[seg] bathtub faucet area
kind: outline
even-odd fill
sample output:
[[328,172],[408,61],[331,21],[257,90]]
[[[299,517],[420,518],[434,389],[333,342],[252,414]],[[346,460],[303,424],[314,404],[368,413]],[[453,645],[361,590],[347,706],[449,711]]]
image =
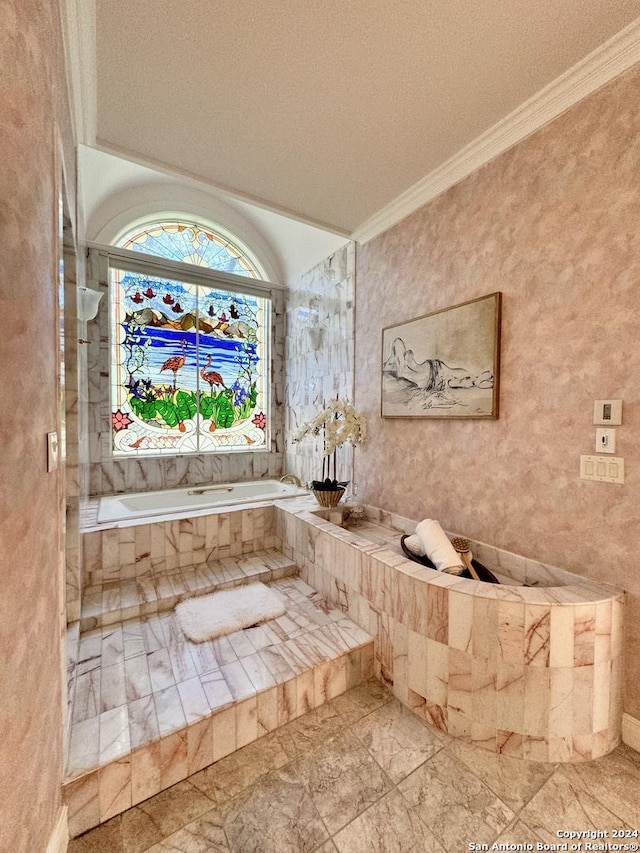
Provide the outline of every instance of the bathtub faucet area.
[[289,483],[294,485],[300,488],[304,488],[302,481],[294,474],[288,473],[281,477],[280,480],[281,483]]
[[205,487],[194,489],[188,490],[186,495],[200,495],[213,492],[232,492],[234,487],[228,486],[213,486],[211,487]]

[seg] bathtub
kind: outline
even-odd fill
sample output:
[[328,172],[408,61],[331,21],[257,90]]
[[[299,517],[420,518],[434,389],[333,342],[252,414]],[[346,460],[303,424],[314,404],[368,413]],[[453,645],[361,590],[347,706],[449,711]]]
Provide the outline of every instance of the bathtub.
[[400,535],[413,532],[417,522],[368,505],[363,517],[350,526],[348,505],[329,510],[284,501],[276,507],[276,531],[284,553],[299,567],[302,579],[375,638],[375,673],[401,701],[426,723],[453,737],[489,751],[542,762],[578,762],[599,758],[616,747],[621,737],[624,678],[624,591],[610,585],[476,541],[471,543],[476,558],[502,578],[499,585],[444,574],[406,559],[400,548]]
[[188,514],[190,510],[197,511],[215,508],[297,497],[307,495],[307,490],[288,483],[283,483],[277,480],[258,480],[238,483],[228,483],[194,486],[189,488],[106,496],[100,497],[97,518],[98,524],[110,524],[115,522],[181,513]]

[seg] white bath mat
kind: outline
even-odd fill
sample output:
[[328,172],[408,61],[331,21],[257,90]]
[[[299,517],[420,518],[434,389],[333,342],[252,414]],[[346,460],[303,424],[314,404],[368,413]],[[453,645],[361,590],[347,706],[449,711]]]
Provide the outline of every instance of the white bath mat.
[[282,598],[263,583],[258,582],[188,599],[178,604],[175,609],[181,629],[188,638],[194,642],[203,642],[283,615],[286,609]]

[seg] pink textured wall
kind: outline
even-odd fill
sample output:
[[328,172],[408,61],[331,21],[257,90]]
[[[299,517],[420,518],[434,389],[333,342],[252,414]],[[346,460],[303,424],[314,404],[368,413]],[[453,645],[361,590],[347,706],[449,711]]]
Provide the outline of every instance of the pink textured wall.
[[[640,718],[640,659],[632,652],[640,640],[640,524],[640,385],[640,71],[637,67],[577,105],[550,125],[495,160],[393,228],[359,248],[357,273],[356,402],[370,418],[369,442],[357,455],[357,476],[364,499],[410,518],[437,517],[445,528],[594,578],[615,582],[628,590],[626,712]],[[382,327],[495,291],[503,292],[503,318],[500,420],[493,421],[401,420],[380,418],[379,371]],[[604,398],[624,398],[623,426],[618,427],[616,455],[624,457],[627,477],[624,486],[579,480],[579,455],[594,453],[593,400]]]
[[56,299],[57,295],[57,232],[56,118],[62,140],[70,139],[68,115],[64,110],[64,78],[61,62],[61,40],[57,0],[5,0],[0,6],[0,54],[5,72],[0,90],[0,279],[2,290],[2,334],[0,338],[0,450],[0,579],[0,849],[8,851],[40,851],[46,848],[61,806],[62,741],[60,634],[60,475],[46,473],[45,434],[58,428]]

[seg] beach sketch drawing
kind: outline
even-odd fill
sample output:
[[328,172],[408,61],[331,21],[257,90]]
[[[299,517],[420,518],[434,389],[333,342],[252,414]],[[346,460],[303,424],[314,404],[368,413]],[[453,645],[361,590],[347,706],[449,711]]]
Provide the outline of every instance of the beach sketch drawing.
[[387,417],[491,418],[498,417],[499,348],[501,293],[494,293],[487,296],[383,329],[381,414]]

